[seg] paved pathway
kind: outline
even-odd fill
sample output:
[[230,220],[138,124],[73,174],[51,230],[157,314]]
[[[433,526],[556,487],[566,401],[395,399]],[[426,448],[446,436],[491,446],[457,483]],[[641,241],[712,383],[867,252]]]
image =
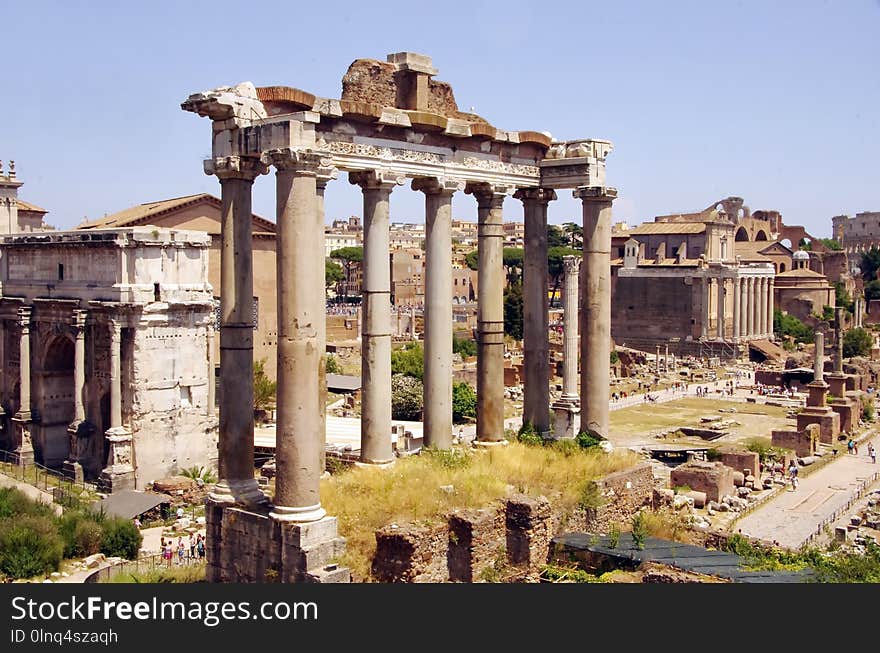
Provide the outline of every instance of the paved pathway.
[[799,548],[825,522],[841,511],[856,497],[862,484],[874,474],[880,472],[880,463],[873,465],[867,454],[867,443],[873,441],[875,448],[880,447],[880,436],[876,432],[860,443],[858,456],[845,453],[845,446],[837,459],[814,473],[800,478],[797,490],[787,489],[737,522],[735,527],[747,535],[769,541],[775,541],[784,547]]

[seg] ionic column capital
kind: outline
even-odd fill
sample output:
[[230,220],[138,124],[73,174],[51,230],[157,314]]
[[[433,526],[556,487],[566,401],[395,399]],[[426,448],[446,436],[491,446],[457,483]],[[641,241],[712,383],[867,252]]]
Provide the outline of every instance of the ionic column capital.
[[578,273],[580,267],[581,261],[581,257],[573,255],[567,255],[563,257],[563,262],[564,270],[566,275],[573,275]]
[[584,202],[612,202],[617,198],[618,193],[617,189],[613,187],[597,186],[582,186],[573,190],[572,194],[575,199],[580,199]]
[[465,193],[473,195],[477,200],[479,209],[498,209],[502,208],[504,199],[508,196],[514,193],[515,187],[502,184],[494,184],[486,182],[468,182],[465,187]]
[[402,175],[390,171],[385,169],[371,169],[365,171],[349,173],[348,178],[351,184],[360,186],[364,190],[385,190],[389,192],[396,186],[402,186],[405,182],[406,178]]
[[310,150],[299,150],[292,148],[276,148],[263,153],[261,161],[267,166],[274,166],[278,172],[285,172],[289,171],[299,175],[325,178],[327,182],[338,174],[331,164],[331,160],[326,156]]
[[269,172],[267,167],[258,157],[246,157],[235,155],[204,160],[204,172],[208,175],[216,175],[220,180],[231,179],[240,179],[252,181],[258,176]]
[[444,177],[425,177],[413,179],[411,186],[412,190],[422,192],[428,195],[443,195],[450,196],[465,189],[465,184],[464,180]]
[[524,202],[529,201],[535,201],[544,204],[548,204],[549,202],[557,199],[557,193],[552,189],[532,187],[528,188],[520,188],[514,193],[513,197]]

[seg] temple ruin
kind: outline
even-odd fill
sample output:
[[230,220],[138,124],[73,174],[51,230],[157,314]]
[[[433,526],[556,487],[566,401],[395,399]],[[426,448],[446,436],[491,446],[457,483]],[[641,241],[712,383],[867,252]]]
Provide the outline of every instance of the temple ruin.
[[[221,393],[233,400],[220,402],[219,483],[208,499],[208,581],[259,581],[275,575],[283,582],[348,580],[348,571],[327,564],[343,547],[334,518],[326,515],[319,496],[324,430],[322,397],[325,341],[324,270],[324,193],[341,170],[362,190],[364,205],[361,464],[380,465],[392,463],[390,369],[389,196],[409,178],[412,189],[425,194],[426,228],[424,444],[441,449],[451,447],[452,338],[451,199],[457,191],[472,195],[477,203],[479,260],[478,283],[477,446],[494,446],[504,442],[502,207],[510,197],[522,201],[525,226],[524,312],[525,402],[523,419],[547,435],[551,432],[548,372],[547,207],[560,189],[569,189],[582,201],[583,233],[580,409],[582,428],[607,437],[609,402],[611,205],[618,192],[605,184],[605,159],[613,147],[606,139],[556,142],[545,132],[500,130],[478,115],[459,111],[450,85],[433,79],[437,72],[428,56],[402,51],[384,60],[358,59],[346,71],[341,99],[323,98],[287,85],[256,88],[249,82],[190,95],[181,108],[212,119],[212,157],[205,162],[205,172],[220,179],[223,217],[221,273]],[[251,191],[255,178],[271,167],[276,168],[277,224],[277,307],[278,315],[276,492],[271,506],[254,479],[253,450]]]

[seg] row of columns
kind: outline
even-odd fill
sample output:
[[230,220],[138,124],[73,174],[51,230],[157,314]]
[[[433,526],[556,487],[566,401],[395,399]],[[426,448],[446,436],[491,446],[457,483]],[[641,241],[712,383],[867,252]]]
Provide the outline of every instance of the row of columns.
[[[704,278],[702,289],[702,338],[737,342],[743,339],[772,337],[774,306],[773,278],[768,276],[745,276],[736,278],[714,277]],[[725,318],[728,292],[732,292],[733,310],[732,329],[725,329]],[[715,297],[715,329],[710,329],[710,298]]]
[[[19,409],[12,418],[18,432],[18,442],[16,447],[20,462],[32,461],[33,453],[31,438],[32,411],[31,374],[31,331],[32,309],[29,305],[18,308],[19,338]],[[78,463],[82,451],[78,440],[91,434],[92,428],[87,419],[85,408],[85,332],[87,312],[78,308],[72,312],[71,327],[74,337],[74,387],[73,391],[74,405],[74,418],[67,430],[71,435],[69,462]],[[111,340],[110,357],[110,426],[107,432],[108,436],[124,436],[127,432],[122,423],[121,352],[121,322],[112,319],[109,323]]]
[[[276,447],[277,473],[273,517],[306,523],[325,516],[318,497],[325,435],[322,393],[326,343],[323,257],[308,254],[323,251],[323,187],[336,171],[316,154],[282,149],[268,152],[263,158],[227,157],[208,162],[206,170],[220,178],[223,216],[221,275],[221,386],[220,417],[220,481],[211,494],[216,502],[258,504],[266,501],[253,478],[253,329],[250,316],[253,279],[251,244],[251,189],[254,179],[272,164],[276,169],[277,221],[278,363]],[[478,211],[478,278],[477,441],[490,445],[504,440],[503,201],[514,189],[508,186],[437,178],[414,179],[412,189],[425,193],[426,219],[425,384],[424,435],[426,447],[449,448],[452,438],[452,386],[451,199],[461,189],[475,197]],[[379,170],[349,173],[349,180],[362,188],[364,203],[361,462],[373,464],[391,463],[391,323],[389,251],[389,195],[405,178]],[[584,187],[573,192],[582,202],[584,222],[581,358],[581,395],[585,427],[607,437],[610,340],[610,212],[615,189]],[[556,196],[552,190],[531,188],[518,190],[515,196],[523,202],[526,226],[526,263],[524,272],[526,399],[524,417],[544,432],[549,431],[549,356],[547,292],[547,204]]]

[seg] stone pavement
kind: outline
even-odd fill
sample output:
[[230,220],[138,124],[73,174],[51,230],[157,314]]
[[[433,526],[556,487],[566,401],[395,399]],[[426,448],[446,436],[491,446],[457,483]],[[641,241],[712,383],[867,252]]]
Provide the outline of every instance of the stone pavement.
[[781,547],[798,548],[810,538],[822,524],[834,518],[856,498],[863,483],[875,473],[880,472],[880,463],[873,465],[867,454],[868,441],[873,441],[875,448],[880,447],[880,436],[876,432],[859,442],[859,456],[847,454],[843,445],[837,459],[814,473],[800,478],[797,490],[788,489],[741,519],[734,526],[744,534],[769,541],[776,541]]

